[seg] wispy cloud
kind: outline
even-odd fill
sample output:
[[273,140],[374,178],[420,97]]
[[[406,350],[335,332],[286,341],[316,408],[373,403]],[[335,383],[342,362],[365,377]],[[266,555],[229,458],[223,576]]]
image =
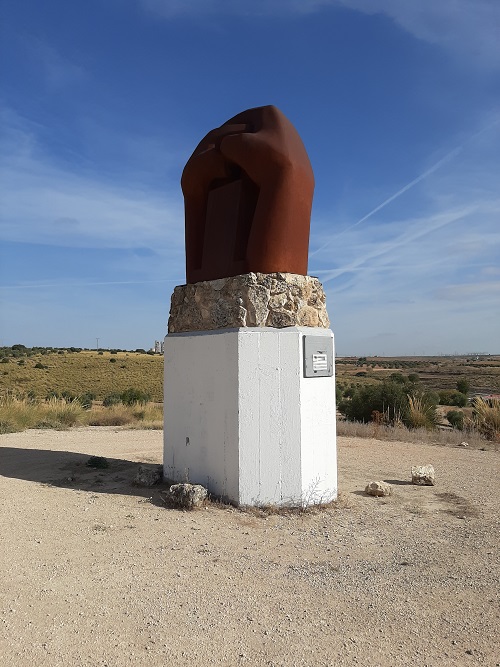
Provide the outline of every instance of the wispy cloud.
[[377,14],[384,15],[416,38],[439,45],[459,57],[467,58],[470,63],[475,62],[488,69],[497,69],[500,65],[500,41],[498,37],[498,27],[500,23],[500,3],[495,0],[422,0],[416,2],[406,2],[399,0],[254,0],[250,3],[231,0],[137,0],[146,10],[168,19],[180,16],[200,17],[208,15],[238,15],[242,16],[297,15],[318,12],[328,8],[339,7],[373,15]]
[[54,46],[40,36],[20,32],[11,36],[15,44],[18,58],[27,64],[32,71],[36,73],[39,82],[50,91],[59,90],[86,80],[89,75],[83,65],[60,53]]
[[376,260],[385,256],[394,257],[394,252],[399,251],[405,246],[412,244],[444,227],[456,222],[462,220],[477,211],[477,207],[468,207],[470,208],[449,211],[426,218],[406,220],[402,223],[396,223],[393,227],[405,229],[404,231],[388,242],[370,244],[371,248],[368,252],[362,253],[349,263],[330,271],[321,270],[313,272],[321,276],[322,283],[326,284],[332,280],[361,267],[369,267]]
[[449,285],[436,290],[436,295],[438,299],[454,301],[461,301],[472,298],[476,299],[485,299],[490,300],[491,296],[497,297],[497,303],[500,304],[500,281],[481,281],[481,282],[461,284]]
[[[499,69],[500,46],[498,35],[498,28],[500,24],[500,4],[495,0],[432,0],[420,0],[416,2],[402,2],[398,0],[340,0],[340,4],[348,8],[356,9],[369,14],[385,14],[412,35],[428,42],[438,44],[458,56],[468,58],[489,69]],[[328,4],[326,0],[320,4]],[[330,5],[337,1],[331,0]]]
[[333,235],[318,248],[309,255],[310,259],[323,251],[342,235],[364,223],[397,199],[436,172],[442,167],[459,155],[466,146],[482,135],[500,124],[500,117],[496,117],[493,121],[489,121],[486,125],[466,139],[463,143],[450,151],[422,173],[401,188],[355,222]]
[[172,257],[181,250],[183,239],[182,221],[183,217],[181,193],[170,199],[164,193],[133,186],[125,180],[121,182],[104,181],[87,169],[68,168],[45,153],[42,146],[37,141],[35,129],[25,122],[18,122],[16,126],[6,127],[0,169],[3,191],[1,218],[1,233],[4,240],[47,244],[74,247],[104,247],[121,248],[146,247],[168,250]]
[[[77,288],[94,285],[128,285],[170,281],[177,285],[184,280],[184,258],[183,205],[180,187],[149,188],[136,182],[137,164],[132,164],[127,178],[127,171],[94,173],[87,162],[76,159],[68,163],[51,154],[38,139],[46,129],[8,112],[3,114],[5,131],[0,146],[0,180],[2,184],[2,205],[0,211],[0,237],[3,243],[33,244],[41,247],[30,268],[30,280],[23,281],[21,271],[2,275],[3,287],[15,289],[54,288],[64,284]],[[50,267],[45,264],[54,246],[60,247],[61,256],[72,249],[78,249],[80,260],[74,268],[67,263],[58,283],[52,283]]]

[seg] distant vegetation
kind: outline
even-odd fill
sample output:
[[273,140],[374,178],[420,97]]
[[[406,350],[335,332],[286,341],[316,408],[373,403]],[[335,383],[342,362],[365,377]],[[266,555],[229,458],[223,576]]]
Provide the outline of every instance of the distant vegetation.
[[[144,426],[153,423],[161,426],[161,405],[163,398],[163,356],[143,349],[132,351],[113,349],[87,350],[75,347],[62,348],[28,347],[18,344],[0,349],[0,432],[43,426],[61,428],[73,425],[98,424],[117,425],[136,424]],[[336,359],[337,407],[345,422],[373,424],[380,430],[406,428],[418,431],[446,426],[467,434],[472,430],[490,439],[499,439],[498,406],[494,399],[483,403],[480,397],[500,393],[500,356],[470,357],[381,358],[377,357],[341,358]],[[24,415],[17,420],[11,418],[13,414]]]
[[141,350],[135,351],[113,350],[85,350],[76,347],[58,348],[27,347],[19,344],[11,347],[0,347],[0,395],[10,392],[22,397],[41,399],[56,397],[71,400],[77,398],[87,402],[90,395],[94,401],[102,401],[111,394],[119,394],[132,387],[146,395],[154,402],[163,402],[163,356]]
[[[485,438],[494,441],[500,441],[500,402],[490,395],[500,393],[500,357],[490,357],[471,360],[464,358],[449,358],[401,360],[382,360],[363,357],[358,359],[337,359],[337,408],[346,421],[396,428],[436,430],[437,426],[452,428],[467,434]],[[406,375],[392,369],[405,369],[410,368],[419,370]]]

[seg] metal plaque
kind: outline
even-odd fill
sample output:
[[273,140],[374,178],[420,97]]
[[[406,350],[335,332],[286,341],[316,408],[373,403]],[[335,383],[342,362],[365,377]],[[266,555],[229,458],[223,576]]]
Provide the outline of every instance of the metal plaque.
[[324,336],[304,335],[303,341],[304,377],[310,378],[317,377],[329,377],[333,376],[333,339],[329,336]]

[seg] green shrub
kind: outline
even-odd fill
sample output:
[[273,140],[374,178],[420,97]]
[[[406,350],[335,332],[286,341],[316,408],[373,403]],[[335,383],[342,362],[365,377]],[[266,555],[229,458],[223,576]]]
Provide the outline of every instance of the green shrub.
[[122,403],[121,396],[119,393],[113,393],[106,396],[103,401],[103,406],[105,407],[109,407]]
[[368,422],[372,420],[373,413],[376,412],[386,415],[386,419],[390,422],[395,420],[407,406],[407,398],[403,386],[395,383],[388,382],[384,382],[378,385],[369,385],[353,389],[352,388],[344,394],[344,398],[339,405],[339,411],[344,414],[348,420],[353,421]]
[[93,400],[95,399],[95,394],[92,392],[86,392],[78,397],[78,400],[83,409],[87,410],[91,409],[93,404]]
[[110,363],[116,363],[117,360],[114,358],[112,358],[108,361],[110,361]]
[[450,405],[460,407],[465,407],[467,404],[467,396],[464,394],[456,390],[447,390],[439,392],[439,404],[444,405]]
[[412,385],[402,384],[399,380],[395,382],[385,381],[376,385],[361,386],[344,393],[343,397],[338,406],[339,411],[350,421],[369,422],[375,420],[382,423],[391,424],[402,423],[411,428],[423,426],[427,428],[432,428],[436,422],[436,413],[437,397],[432,393],[414,392]]
[[446,413],[446,417],[452,427],[459,430],[464,430],[464,422],[465,416],[463,412],[458,410],[451,410]]
[[128,405],[132,405],[136,403],[147,403],[150,399],[150,395],[142,390],[134,388],[129,388],[121,393],[120,397],[123,404]]
[[46,369],[47,367],[47,366],[39,362],[37,362],[34,366],[34,368],[39,369]]
[[470,389],[470,385],[469,381],[465,378],[461,378],[461,379],[457,381],[456,386],[457,391],[463,394],[467,395]]
[[398,372],[394,372],[389,375],[388,380],[391,382],[395,382],[400,384],[404,384],[407,382],[408,378],[405,377],[402,373]]

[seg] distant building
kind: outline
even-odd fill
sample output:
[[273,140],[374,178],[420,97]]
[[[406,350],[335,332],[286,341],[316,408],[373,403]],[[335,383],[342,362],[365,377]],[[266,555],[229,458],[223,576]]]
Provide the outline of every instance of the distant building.
[[155,341],[154,346],[154,352],[157,354],[163,354],[164,352],[164,341]]

